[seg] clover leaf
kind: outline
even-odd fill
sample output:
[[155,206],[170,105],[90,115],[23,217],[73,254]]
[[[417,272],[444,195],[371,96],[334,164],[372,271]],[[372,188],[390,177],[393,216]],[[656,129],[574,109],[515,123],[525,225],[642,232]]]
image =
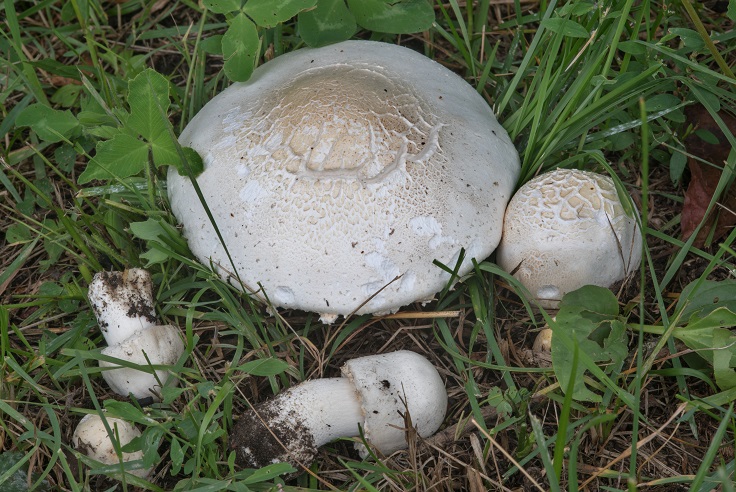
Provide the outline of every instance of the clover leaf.
[[101,180],[121,179],[139,174],[151,163],[156,167],[171,165],[176,167],[180,174],[186,174],[183,156],[191,171],[195,175],[202,171],[202,161],[198,154],[191,148],[180,148],[174,138],[168,112],[170,106],[169,83],[167,79],[152,69],[146,69],[129,82],[127,96],[130,112],[123,112],[121,120],[123,125],[111,131],[111,139],[97,143],[95,156],[77,180],[81,185],[96,179]]

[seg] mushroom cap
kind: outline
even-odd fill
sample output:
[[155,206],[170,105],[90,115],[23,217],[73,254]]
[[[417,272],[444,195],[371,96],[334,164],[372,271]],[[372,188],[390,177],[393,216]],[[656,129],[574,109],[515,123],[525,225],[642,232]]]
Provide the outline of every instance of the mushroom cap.
[[[101,463],[108,465],[119,463],[119,459],[112,441],[112,437],[108,433],[101,417],[96,414],[87,414],[81,419],[72,436],[72,443],[75,448],[83,452],[91,458]],[[113,433],[113,437],[118,440],[121,447],[127,444],[137,437],[141,437],[141,432],[132,424],[122,419],[111,417],[106,417],[107,422]],[[126,462],[143,459],[143,451],[136,451],[131,453],[122,453],[122,461]],[[150,474],[153,468],[129,470],[131,474],[144,478]]]
[[153,297],[153,288],[150,273],[143,269],[132,268],[121,272],[117,271],[109,272],[104,271],[96,273],[88,288],[88,296],[98,321],[99,326],[108,345],[116,345],[130,336],[134,332],[156,324],[156,320]]
[[563,295],[586,285],[609,287],[639,267],[641,259],[642,235],[635,219],[626,215],[612,178],[596,173],[578,170],[558,169],[534,178],[522,186],[510,201],[505,214],[503,236],[497,252],[497,260],[502,269],[514,274],[543,308],[556,308]]
[[547,353],[551,353],[553,334],[552,329],[548,328],[543,328],[538,334],[533,343],[533,347],[532,349],[534,354]]
[[[158,325],[136,332],[127,339],[116,345],[109,346],[102,350],[102,354],[131,362],[142,366],[153,365],[174,365],[184,351],[184,345],[177,327],[170,325]],[[138,399],[152,397],[155,401],[159,401],[158,390],[162,384],[166,384],[171,375],[169,370],[163,369],[156,369],[154,374],[127,367],[119,367],[115,369],[107,370],[102,372],[103,377],[113,391],[124,396],[131,394]],[[99,367],[116,367],[116,364],[100,360]]]
[[[435,367],[424,357],[414,352],[403,350],[390,353],[357,358],[346,362],[341,369],[343,376],[351,380],[359,396],[365,420],[363,424],[364,436],[369,443],[385,455],[407,447],[404,414],[408,411],[413,425],[421,437],[428,437],[436,432],[444,420],[447,407],[448,396],[444,383]],[[368,450],[361,444],[357,444],[356,448],[364,459],[368,454]]]
[[[181,134],[180,144],[194,148],[204,157],[204,172],[196,179],[232,257],[239,278],[251,289],[261,285],[273,305],[323,313],[326,317],[351,313],[374,295],[357,313],[389,312],[417,300],[425,300],[444,287],[451,276],[433,264],[433,259],[454,268],[463,247],[467,253],[459,274],[470,271],[473,257],[481,261],[493,251],[500,240],[504,210],[520,172],[517,150],[483,98],[465,81],[437,63],[410,49],[378,42],[348,41],[321,48],[300,50],[280,56],[257,69],[247,83],[235,83],[203,107]],[[233,268],[188,178],[169,168],[168,187],[172,210],[180,221],[192,252],[204,263],[212,262],[223,276]]]

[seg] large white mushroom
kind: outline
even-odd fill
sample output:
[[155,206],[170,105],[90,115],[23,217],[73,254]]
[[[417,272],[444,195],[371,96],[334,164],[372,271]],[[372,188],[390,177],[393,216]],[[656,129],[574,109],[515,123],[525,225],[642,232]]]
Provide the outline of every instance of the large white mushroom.
[[[72,443],[74,447],[96,461],[106,465],[111,465],[121,462],[125,463],[142,459],[144,454],[141,450],[129,453],[123,453],[119,455],[114,442],[122,447],[141,435],[140,431],[133,425],[121,419],[110,417],[106,417],[107,424],[111,433],[109,433],[101,416],[94,414],[87,414],[81,419],[72,436]],[[153,468],[138,468],[127,470],[132,474],[142,478],[148,477]]]
[[[421,437],[430,436],[439,428],[444,419],[448,398],[444,384],[436,369],[427,359],[411,351],[398,351],[392,353],[361,357],[347,362],[341,369],[342,377],[310,380],[288,389],[272,399],[257,405],[238,420],[231,437],[230,447],[236,451],[237,461],[242,467],[259,468],[277,462],[308,465],[312,462],[320,446],[341,437],[358,437],[361,427],[367,443],[385,455],[407,447],[405,415],[408,411],[413,426]],[[362,444],[355,445],[363,458],[369,454]]]
[[[178,328],[171,325],[157,325],[153,301],[153,289],[150,273],[142,269],[129,269],[122,272],[100,272],[96,274],[88,289],[88,296],[108,347],[102,350],[102,354],[142,366],[155,365],[174,365],[185,349]],[[113,391],[124,396],[131,394],[137,399],[152,398],[155,402],[160,400],[159,388],[171,378],[170,370],[162,368],[147,372],[129,367],[120,367],[103,371],[103,377]],[[104,368],[117,366],[116,364],[100,360],[99,365]]]
[[586,285],[611,286],[639,267],[641,259],[642,235],[635,219],[626,214],[612,179],[597,173],[578,170],[558,169],[532,179],[520,188],[509,203],[505,216],[503,236],[497,252],[498,265],[512,274],[525,286],[543,308],[556,308],[564,294]]
[[319,312],[327,322],[342,314],[389,312],[414,301],[430,299],[449,280],[449,274],[433,264],[433,259],[454,268],[464,247],[466,255],[459,274],[470,271],[472,258],[482,260],[496,248],[501,236],[503,213],[519,175],[518,153],[485,100],[469,84],[439,64],[410,49],[378,42],[349,41],[317,49],[304,49],[278,57],[257,69],[248,83],[235,83],[208,103],[181,133],[180,144],[194,148],[204,157],[204,172],[196,179],[233,260],[232,266],[188,177],[169,170],[168,187],[172,209],[182,225],[191,250],[206,265],[211,261],[223,275],[235,273],[250,289],[262,286],[273,305]]

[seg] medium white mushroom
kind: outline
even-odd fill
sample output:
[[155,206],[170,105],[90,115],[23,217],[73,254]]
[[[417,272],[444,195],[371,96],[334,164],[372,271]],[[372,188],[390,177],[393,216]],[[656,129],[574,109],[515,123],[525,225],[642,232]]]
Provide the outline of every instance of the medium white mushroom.
[[[288,389],[272,399],[257,405],[238,420],[230,441],[230,447],[236,451],[237,461],[242,467],[259,468],[277,462],[307,465],[313,461],[319,447],[340,437],[358,437],[361,427],[367,443],[385,455],[407,447],[405,415],[407,411],[418,434],[423,437],[433,435],[444,420],[448,398],[444,384],[435,367],[425,358],[411,351],[398,351],[392,353],[363,357],[349,361],[340,369],[343,377],[310,380]],[[368,452],[362,444],[355,444],[361,456],[366,457]]]
[[[177,328],[171,325],[157,325],[153,303],[153,289],[150,273],[142,269],[129,269],[122,272],[100,272],[96,274],[88,290],[88,296],[98,321],[99,326],[108,345],[102,352],[102,354],[142,366],[175,364],[185,349]],[[131,394],[137,399],[152,398],[156,401],[160,400],[158,389],[170,379],[170,371],[163,369],[147,372],[128,367],[118,367],[101,372],[103,377],[113,391],[124,396]],[[99,365],[104,368],[118,366],[116,364],[100,360]]]
[[258,68],[248,82],[233,84],[204,107],[181,133],[180,144],[194,148],[204,157],[204,172],[196,179],[234,263],[234,270],[188,177],[169,169],[168,188],[172,210],[180,221],[192,252],[205,264],[214,263],[222,274],[235,273],[250,288],[261,286],[274,306],[315,311],[329,321],[342,314],[389,312],[414,301],[430,299],[451,277],[432,260],[454,268],[464,247],[466,256],[458,273],[465,274],[472,268],[471,258],[484,259],[496,248],[501,236],[503,213],[519,175],[519,157],[510,139],[483,98],[469,84],[439,64],[410,49],[384,43],[364,41],[348,41],[317,49],[304,49],[281,56]]
[[525,286],[543,308],[556,308],[564,294],[586,285],[610,287],[638,268],[641,260],[642,235],[635,219],[626,214],[613,182],[609,177],[589,171],[558,169],[532,179],[520,188],[509,203],[505,214],[503,236],[497,252],[498,265],[512,274]]
[[[72,436],[72,443],[74,447],[96,461],[108,465],[118,464],[121,460],[125,463],[142,459],[144,454],[141,450],[130,453],[123,453],[119,456],[114,443],[117,442],[121,448],[134,439],[141,436],[141,432],[132,424],[124,420],[106,416],[106,420],[112,434],[109,434],[101,417],[95,414],[87,414],[81,419]],[[132,474],[145,479],[152,471],[152,467],[126,470]]]

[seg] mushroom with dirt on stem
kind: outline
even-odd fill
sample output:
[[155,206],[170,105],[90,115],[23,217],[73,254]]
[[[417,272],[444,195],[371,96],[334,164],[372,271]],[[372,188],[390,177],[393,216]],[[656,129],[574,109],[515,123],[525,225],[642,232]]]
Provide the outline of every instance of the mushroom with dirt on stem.
[[499,266],[516,277],[542,308],[556,308],[565,294],[587,285],[594,285],[607,288],[622,280],[640,266],[642,251],[642,234],[635,218],[627,213],[614,182],[610,177],[589,171],[558,169],[539,176],[524,184],[511,199],[505,213],[503,235],[496,255]]
[[[99,328],[109,346],[102,350],[103,355],[127,361],[140,366],[165,366],[175,364],[185,349],[179,331],[175,326],[157,324],[154,307],[152,278],[147,270],[133,268],[120,272],[98,272],[88,288],[88,296],[98,321]],[[99,360],[101,368],[113,368],[102,372],[103,377],[113,391],[124,396],[131,394],[138,400],[150,398],[159,402],[161,386],[174,381],[169,370],[162,368],[149,371],[131,367],[122,367],[105,360]]]
[[[244,468],[260,468],[273,463],[286,462],[296,467],[309,465],[315,457],[320,446],[339,438],[355,438],[363,434],[367,443],[381,453],[386,455],[407,447],[407,422],[411,422],[419,436],[427,437],[435,433],[444,420],[448,398],[445,386],[436,368],[424,357],[414,352],[404,350],[390,353],[362,357],[348,361],[341,368],[342,377],[309,380],[290,388],[273,398],[257,405],[238,420],[228,446],[236,452],[236,462]],[[355,443],[360,455],[364,458],[370,454],[362,443]]]

